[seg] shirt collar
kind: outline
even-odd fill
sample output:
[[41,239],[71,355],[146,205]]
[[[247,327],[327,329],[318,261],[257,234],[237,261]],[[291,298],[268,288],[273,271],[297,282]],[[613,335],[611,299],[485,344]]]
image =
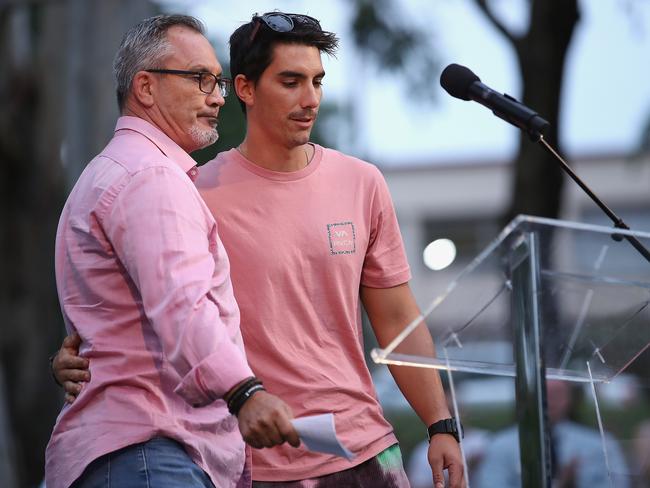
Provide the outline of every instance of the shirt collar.
[[186,152],[157,127],[145,120],[139,117],[129,116],[121,116],[117,121],[115,132],[122,130],[131,130],[139,133],[151,141],[168,158],[180,167],[186,173],[195,168],[196,163],[187,152]]

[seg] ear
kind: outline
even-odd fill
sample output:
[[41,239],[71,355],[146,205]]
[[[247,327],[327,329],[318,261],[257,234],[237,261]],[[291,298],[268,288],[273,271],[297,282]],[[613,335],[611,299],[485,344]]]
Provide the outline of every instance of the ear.
[[240,74],[235,77],[234,82],[234,88],[238,98],[242,100],[247,107],[254,105],[255,95],[255,83],[247,79],[245,75]]
[[139,71],[134,77],[132,84],[131,94],[138,103],[148,108],[149,108],[155,104],[155,93],[157,86],[157,81],[153,74],[145,71]]

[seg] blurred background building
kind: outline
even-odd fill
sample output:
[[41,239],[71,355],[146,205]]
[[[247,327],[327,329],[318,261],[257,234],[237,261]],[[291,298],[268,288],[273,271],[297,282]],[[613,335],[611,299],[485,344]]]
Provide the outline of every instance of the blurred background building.
[[[424,306],[445,289],[449,282],[498,235],[505,223],[503,219],[508,207],[512,174],[510,162],[485,161],[478,164],[456,162],[416,167],[390,167],[383,170],[393,197],[413,274],[412,284],[420,304]],[[573,168],[608,205],[616,210],[633,229],[650,231],[650,157],[646,156],[641,160],[634,160],[624,155],[597,154],[572,161]],[[612,225],[599,208],[571,181],[563,189],[563,204],[558,218],[573,221],[607,226]],[[440,240],[448,240],[447,246]]]
[[[339,56],[325,59],[325,96],[313,140],[371,161],[381,168],[391,189],[413,272],[413,287],[421,307],[427,305],[498,232],[511,218],[520,213],[609,225],[594,205],[561,173],[556,163],[515,129],[477,105],[450,98],[438,86],[439,73],[451,61],[469,66],[490,86],[519,98],[553,124],[548,140],[568,155],[578,173],[633,229],[650,230],[650,4],[645,0],[341,0],[329,2],[289,0],[235,2],[199,0],[0,0],[0,357],[0,487],[37,487],[43,476],[44,449],[63,397],[49,376],[48,358],[57,348],[64,334],[54,283],[53,242],[60,209],[80,172],[111,136],[117,114],[111,70],[112,59],[123,33],[141,19],[162,11],[190,13],[205,21],[221,62],[227,67],[227,37],[253,13],[279,10],[310,14],[342,38]],[[635,445],[644,445],[634,428],[649,416],[650,360],[647,351],[632,365],[634,401],[611,403],[606,413],[612,418],[633,406],[620,431],[632,467]],[[509,395],[484,378],[460,378],[460,386],[485,415],[469,413],[468,420],[488,431],[503,427],[514,419]],[[244,121],[233,97],[222,110],[221,139],[215,146],[195,155],[199,162],[240,143]],[[413,415],[388,402],[385,409],[396,428],[406,456],[422,437],[422,427]],[[396,398],[384,366],[372,365],[382,398]]]

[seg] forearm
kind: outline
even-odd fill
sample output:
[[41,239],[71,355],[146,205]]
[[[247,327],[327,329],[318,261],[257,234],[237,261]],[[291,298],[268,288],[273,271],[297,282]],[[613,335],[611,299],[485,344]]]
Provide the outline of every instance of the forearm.
[[[407,283],[387,289],[362,288],[362,299],[380,346],[385,347],[410,323],[420,316],[420,311]],[[444,392],[438,371],[434,369],[391,365],[389,368],[398,386],[415,411],[426,425],[450,416]],[[433,341],[425,323],[421,322],[397,347],[396,352],[427,357],[435,357],[435,349]]]
[[[399,388],[413,409],[427,427],[438,420],[451,417],[438,370],[428,368],[390,365],[389,369]],[[429,332],[425,326],[420,326],[409,335],[402,344],[401,351],[408,351],[408,354],[426,357],[435,357],[435,348]]]

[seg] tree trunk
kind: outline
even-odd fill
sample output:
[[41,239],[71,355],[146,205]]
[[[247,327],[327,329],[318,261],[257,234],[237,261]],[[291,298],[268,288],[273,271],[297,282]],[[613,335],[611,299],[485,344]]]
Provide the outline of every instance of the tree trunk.
[[[514,44],[521,72],[523,89],[522,102],[536,111],[552,124],[544,138],[554,147],[558,147],[560,104],[565,67],[565,58],[574,30],[579,18],[577,0],[539,0],[531,2],[531,15],[529,31],[525,37],[515,40]],[[508,220],[521,213],[552,218],[557,218],[560,212],[562,188],[564,179],[562,170],[554,158],[540,146],[531,142],[523,132],[520,136],[519,150],[515,162],[511,204],[506,216]]]
[[[559,119],[561,94],[567,52],[576,25],[579,19],[578,0],[529,0],[530,25],[524,36],[513,35],[487,6],[488,0],[474,0],[477,6],[494,26],[512,45],[517,55],[523,87],[522,102],[537,112],[551,124],[544,138],[553,146],[558,148]],[[515,162],[510,205],[504,216],[505,223],[520,213],[553,218],[558,217],[560,211],[563,179],[562,171],[553,158],[541,147],[534,144],[522,132]]]

